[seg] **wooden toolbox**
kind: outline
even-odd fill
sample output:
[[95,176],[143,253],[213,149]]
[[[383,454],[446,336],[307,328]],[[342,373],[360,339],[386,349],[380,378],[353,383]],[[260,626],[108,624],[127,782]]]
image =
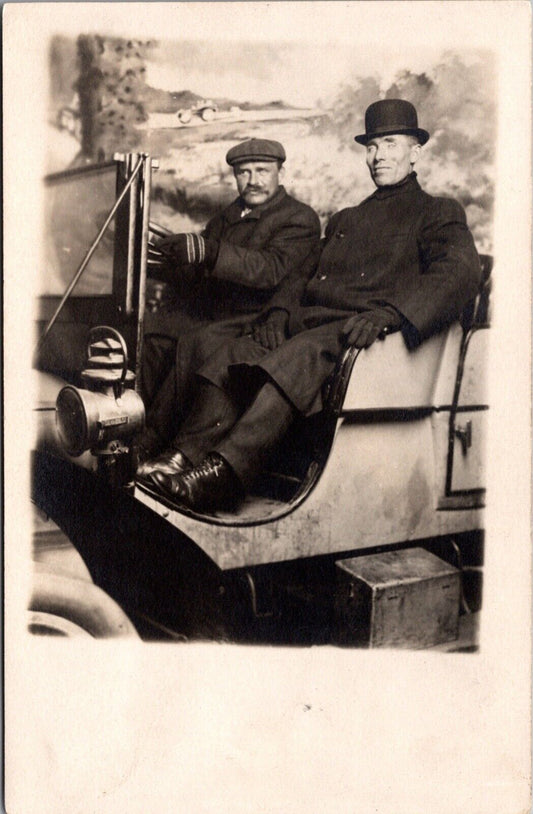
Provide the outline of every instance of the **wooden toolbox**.
[[457,639],[461,588],[461,572],[421,547],[350,558],[337,562],[337,580],[335,604],[341,643],[372,647],[423,648]]

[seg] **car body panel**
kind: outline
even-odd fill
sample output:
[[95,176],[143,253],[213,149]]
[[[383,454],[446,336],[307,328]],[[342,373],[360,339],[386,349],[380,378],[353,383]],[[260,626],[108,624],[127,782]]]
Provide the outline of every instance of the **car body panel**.
[[407,348],[400,333],[390,335],[383,341],[374,343],[369,349],[359,354],[344,400],[342,411],[347,412],[354,410],[392,410],[441,407],[452,403],[458,361],[463,335],[460,325],[456,323],[446,330],[430,338],[413,351]]
[[437,503],[438,491],[435,476],[432,420],[426,417],[418,421],[405,423],[401,429],[388,423],[365,426],[341,421],[332,453],[318,484],[303,504],[282,518],[252,526],[216,525],[191,518],[137,489],[135,497],[165,518],[194,541],[221,569],[237,568],[327,554],[339,553],[481,528],[481,509],[439,513]]
[[[482,526],[482,495],[473,501],[470,494],[446,508],[450,427],[458,362],[464,334],[458,323],[413,351],[408,351],[398,333],[360,354],[353,368],[331,450],[316,484],[306,498],[293,507],[263,504],[256,512],[262,520],[254,525],[249,503],[236,516],[220,515],[210,520],[191,517],[136,488],[135,496],[186,534],[223,570],[360,549],[473,530]],[[455,451],[456,469],[453,486],[472,480],[481,488],[482,451],[477,444],[460,457]],[[465,399],[471,404],[474,393],[469,380],[469,392]]]

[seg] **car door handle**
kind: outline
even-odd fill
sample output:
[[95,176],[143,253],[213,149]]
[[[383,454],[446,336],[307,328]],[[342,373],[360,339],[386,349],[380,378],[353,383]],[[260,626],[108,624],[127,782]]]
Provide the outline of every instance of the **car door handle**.
[[463,455],[466,455],[468,450],[472,445],[472,421],[468,420],[464,426],[457,425],[454,429],[455,436],[460,440]]

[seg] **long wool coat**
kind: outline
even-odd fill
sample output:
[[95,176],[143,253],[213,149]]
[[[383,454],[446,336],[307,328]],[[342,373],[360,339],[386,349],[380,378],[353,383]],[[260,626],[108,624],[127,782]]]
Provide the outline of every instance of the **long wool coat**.
[[305,287],[299,279],[292,288],[285,286],[268,305],[288,310],[290,338],[274,351],[268,351],[247,337],[226,343],[199,371],[201,375],[221,387],[228,387],[230,375],[240,379],[248,374],[256,376],[258,367],[273,380],[301,413],[311,413],[321,409],[321,387],[333,370],[343,346],[341,332],[346,320],[355,313],[369,311],[381,304],[393,305],[403,318],[402,332],[410,348],[457,319],[463,308],[477,293],[481,277],[479,260],[463,209],[455,200],[431,196],[423,191],[413,173],[400,185],[380,188],[358,206],[343,210],[332,217],[327,227],[325,242],[316,271]]
[[250,210],[245,210],[243,202],[239,197],[224,210],[209,221],[203,232],[203,236],[218,243],[215,264],[210,268],[184,267],[172,274],[172,285],[177,305],[176,310],[162,317],[147,315],[145,333],[158,333],[176,338],[198,325],[215,320],[226,320],[235,316],[259,311],[280,288],[288,274],[309,276],[311,268],[315,266],[320,244],[320,221],[312,208],[292,197],[280,186],[275,194],[268,202]]

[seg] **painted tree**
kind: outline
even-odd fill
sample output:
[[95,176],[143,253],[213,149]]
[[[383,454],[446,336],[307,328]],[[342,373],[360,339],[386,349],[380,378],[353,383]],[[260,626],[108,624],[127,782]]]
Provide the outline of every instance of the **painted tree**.
[[135,126],[147,119],[143,101],[146,84],[145,80],[146,72],[145,59],[153,43],[98,35],[80,35],[77,42],[78,51],[79,77],[75,85],[78,94],[81,122],[82,154],[93,160],[110,158],[116,150],[128,151],[137,148],[141,139]]

